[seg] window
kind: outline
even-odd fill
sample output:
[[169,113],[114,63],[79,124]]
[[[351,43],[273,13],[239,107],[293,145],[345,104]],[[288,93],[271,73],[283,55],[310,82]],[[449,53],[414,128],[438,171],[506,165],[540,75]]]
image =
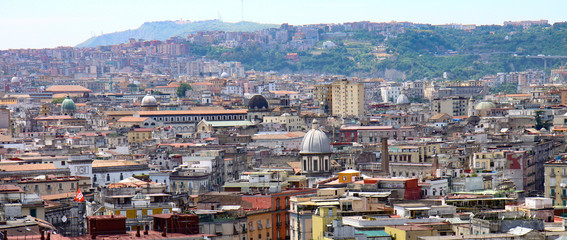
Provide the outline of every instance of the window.
[[106,179],[106,181],[110,181],[110,176],[111,175],[107,174]]

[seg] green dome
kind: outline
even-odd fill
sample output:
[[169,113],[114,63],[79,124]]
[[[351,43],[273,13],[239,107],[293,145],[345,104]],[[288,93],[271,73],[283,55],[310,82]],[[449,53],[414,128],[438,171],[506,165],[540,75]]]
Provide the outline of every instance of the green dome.
[[61,111],[64,113],[71,113],[76,111],[76,106],[73,100],[68,96],[63,101],[61,107]]

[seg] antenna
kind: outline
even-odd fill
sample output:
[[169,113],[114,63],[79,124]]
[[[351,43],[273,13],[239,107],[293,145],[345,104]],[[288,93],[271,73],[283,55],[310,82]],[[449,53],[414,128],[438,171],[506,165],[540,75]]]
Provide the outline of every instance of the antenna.
[[221,11],[217,11],[218,17],[217,16],[218,21],[221,21],[222,23],[222,16],[220,12]]
[[241,0],[241,21],[244,21],[243,9],[244,11],[243,2],[245,0]]

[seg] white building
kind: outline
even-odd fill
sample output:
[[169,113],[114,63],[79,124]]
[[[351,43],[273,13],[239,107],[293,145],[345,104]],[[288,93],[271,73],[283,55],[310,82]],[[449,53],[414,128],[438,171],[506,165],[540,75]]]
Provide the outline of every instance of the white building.
[[398,98],[401,93],[402,95],[402,86],[400,85],[390,85],[386,86],[382,86],[380,89],[382,100],[384,102],[388,102],[395,103]]

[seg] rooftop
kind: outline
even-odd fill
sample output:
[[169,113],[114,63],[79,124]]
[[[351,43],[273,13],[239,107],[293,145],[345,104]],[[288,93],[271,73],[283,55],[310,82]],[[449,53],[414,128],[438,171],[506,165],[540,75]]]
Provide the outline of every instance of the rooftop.
[[49,92],[64,92],[62,93],[71,92],[81,92],[88,93],[92,92],[91,90],[81,86],[75,85],[54,85],[49,87],[44,91]]

